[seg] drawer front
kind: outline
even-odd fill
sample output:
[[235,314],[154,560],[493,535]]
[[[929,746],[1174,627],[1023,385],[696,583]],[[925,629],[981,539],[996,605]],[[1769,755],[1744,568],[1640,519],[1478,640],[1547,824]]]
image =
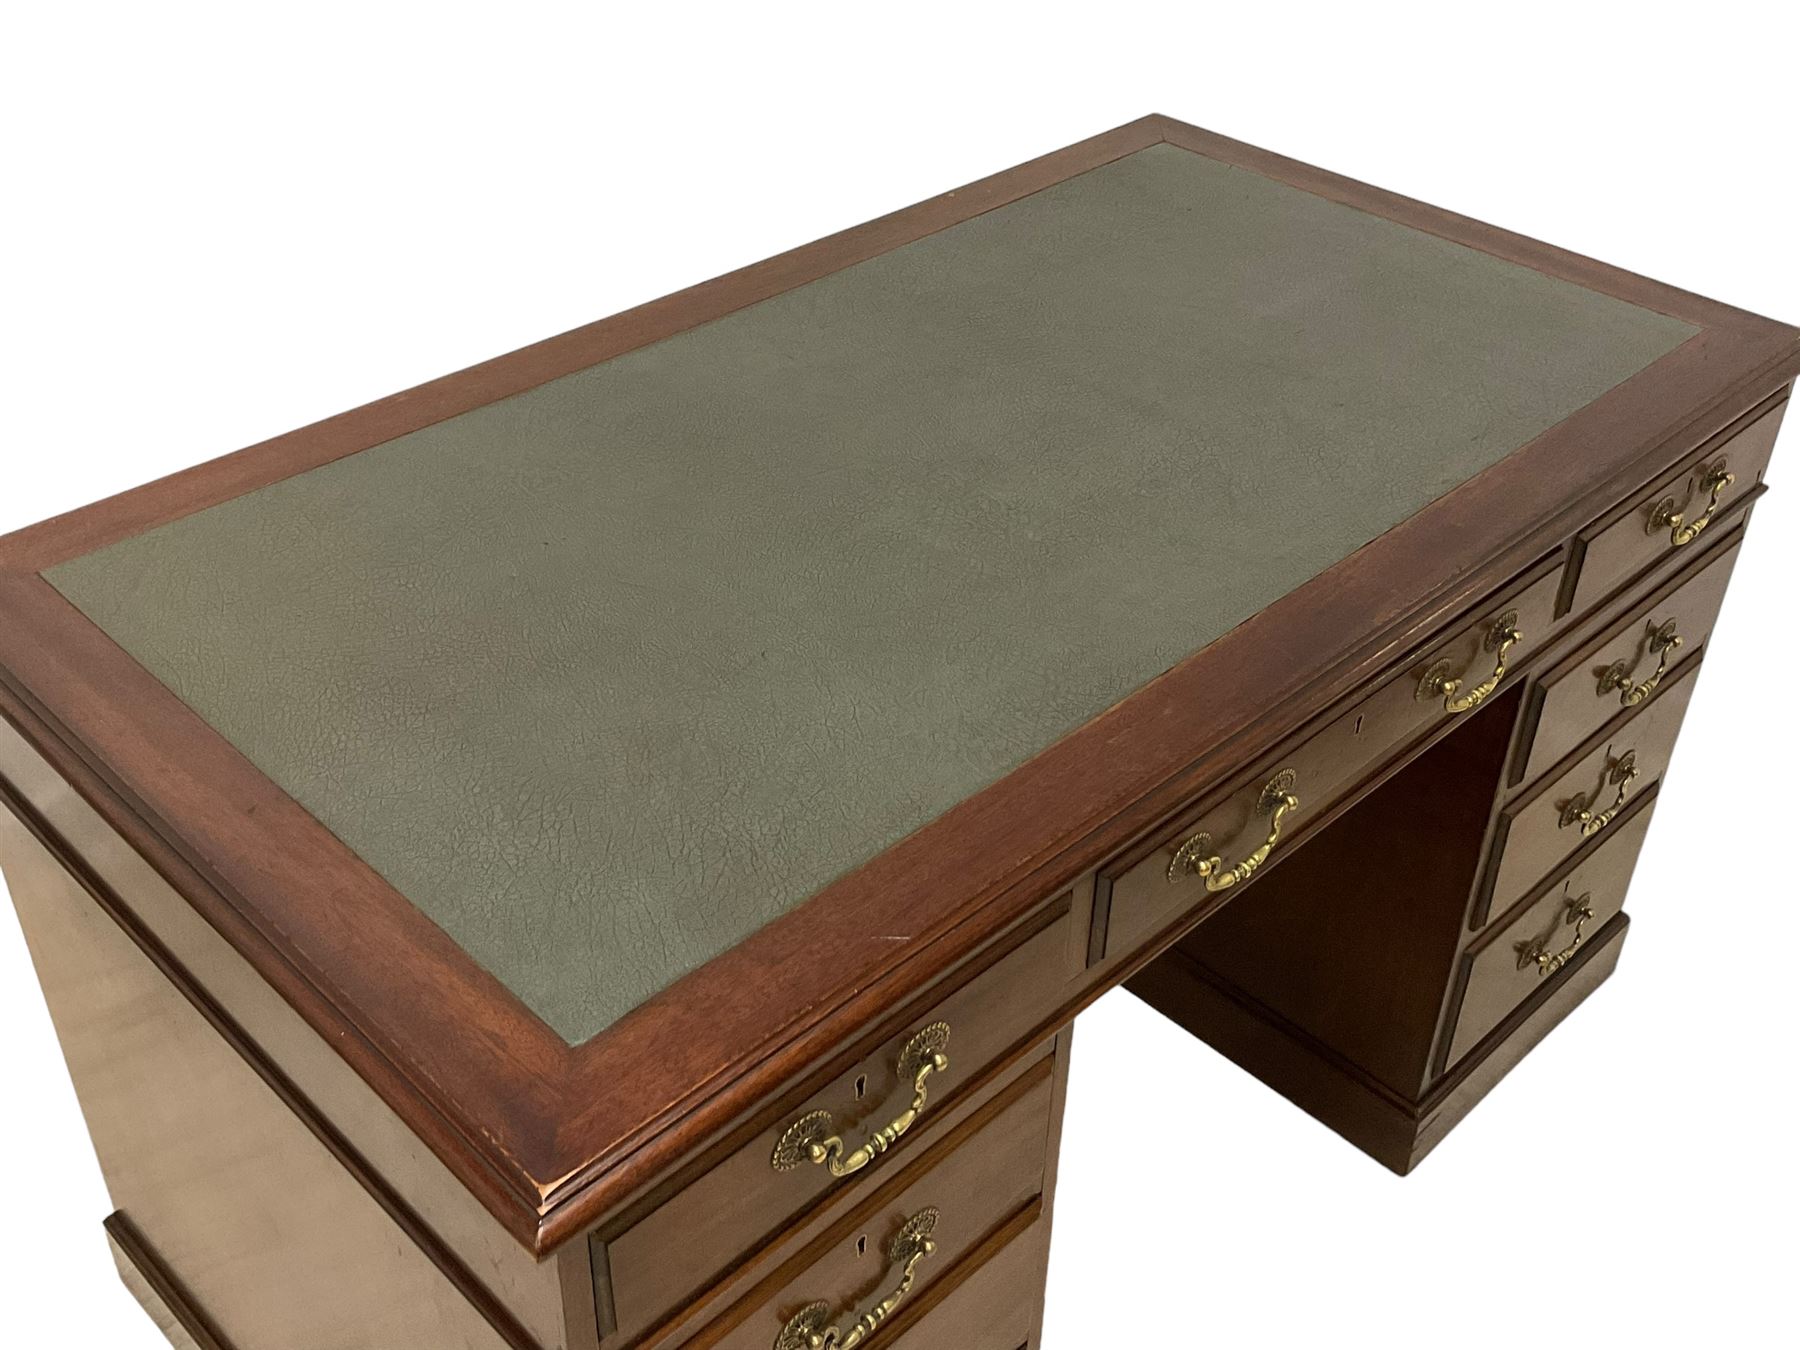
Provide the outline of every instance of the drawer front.
[[1467,979],[1447,1062],[1453,1066],[1546,981],[1557,976],[1581,945],[1622,910],[1628,886],[1651,817],[1655,792],[1645,796],[1609,838],[1514,919],[1497,926],[1477,942],[1464,959]]
[[885,1322],[935,1300],[935,1283],[953,1287],[967,1268],[961,1262],[981,1262],[991,1241],[1023,1226],[1040,1208],[1048,1154],[1054,1078],[1046,1069],[1027,1078],[969,1124],[779,1268],[718,1322],[684,1344],[691,1350],[806,1350],[809,1335],[827,1336],[833,1326],[845,1336],[864,1318]]
[[1684,665],[1599,745],[1559,776],[1531,794],[1508,804],[1501,813],[1488,902],[1478,910],[1477,925],[1491,914],[1504,912],[1588,841],[1616,827],[1631,799],[1662,780],[1698,677],[1698,662]]
[[1031,1339],[1046,1286],[1048,1251],[1046,1224],[1040,1220],[1010,1242],[944,1298],[903,1330],[892,1344],[894,1350],[1025,1350]]
[[[1013,1051],[1057,1002],[1083,962],[1067,897],[1052,920],[808,1097],[797,1102],[606,1246],[618,1332],[623,1338],[652,1326],[779,1235],[841,1189],[878,1186],[921,1135],[930,1135],[938,1118],[957,1109],[966,1088]],[[825,1162],[813,1163],[809,1145],[835,1140]]]
[[1249,878],[1261,864],[1276,856],[1294,825],[1332,806],[1410,743],[1483,705],[1497,683],[1494,676],[1516,668],[1551,629],[1560,575],[1552,568],[1535,573],[1504,599],[1408,663],[1403,670],[1230,795],[1187,818],[1147,851],[1139,850],[1100,872],[1101,886],[1110,886],[1103,956],[1122,955],[1184,914],[1197,913]]
[[1541,684],[1541,701],[1521,779],[1528,782],[1547,770],[1625,710],[1647,700],[1680,666],[1697,658],[1710,635],[1739,552],[1739,540],[1734,540],[1720,553],[1677,580],[1672,588],[1634,608],[1631,618],[1608,630],[1597,643],[1546,673]]
[[1577,570],[1569,609],[1580,613],[1662,560],[1692,549],[1719,520],[1752,494],[1768,465],[1787,404],[1785,400],[1716,436],[1696,457],[1645,491],[1623,516],[1587,531],[1571,566]]

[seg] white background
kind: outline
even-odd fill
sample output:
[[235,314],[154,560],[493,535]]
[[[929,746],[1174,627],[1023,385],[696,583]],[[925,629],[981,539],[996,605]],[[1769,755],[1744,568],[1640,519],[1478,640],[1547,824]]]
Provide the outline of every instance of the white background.
[[[1791,188],[1795,21],[1778,6],[1626,7],[1281,7],[829,6],[490,6],[15,6],[0,37],[4,398],[0,400],[0,531],[13,528],[854,224],[1154,110],[1165,112],[1768,314],[1800,321]],[[1081,1021],[1065,1145],[1047,1350],[1128,1344],[1284,1346],[1453,1339],[1466,1347],[1699,1338],[1723,1346],[1792,1345],[1796,1190],[1792,1029],[1800,924],[1791,864],[1800,781],[1794,725],[1800,493],[1776,491],[1759,510],[1631,899],[1637,922],[1619,974],[1500,1087],[1408,1181],[1400,1181],[1122,993]],[[9,1344],[128,1348],[162,1343],[113,1278],[98,1223],[109,1208],[15,924],[0,918],[0,1045],[5,1046],[0,1291]],[[1800,472],[1792,443],[1769,475],[1778,488]]]

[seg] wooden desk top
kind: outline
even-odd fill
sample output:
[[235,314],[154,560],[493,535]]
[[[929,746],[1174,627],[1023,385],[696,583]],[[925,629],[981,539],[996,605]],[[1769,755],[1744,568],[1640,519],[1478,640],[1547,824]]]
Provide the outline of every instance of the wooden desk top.
[[1376,671],[1384,658],[1552,547],[1618,491],[1796,369],[1795,331],[1154,117],[847,234],[0,541],[0,653],[13,720],[144,849],[165,852],[186,893],[343,1052],[525,1241],[558,1242],[901,990],[916,987],[1096,860]]
[[1692,336],[1694,326],[1165,144],[1143,149],[1011,204],[717,320],[69,561],[47,572],[50,582],[570,1042],[585,1041],[685,974],[991,783],[1228,630]]

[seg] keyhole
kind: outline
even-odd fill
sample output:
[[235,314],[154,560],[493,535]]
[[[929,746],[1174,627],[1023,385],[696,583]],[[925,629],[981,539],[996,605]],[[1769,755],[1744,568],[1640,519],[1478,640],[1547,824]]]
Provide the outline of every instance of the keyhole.
[[868,1079],[867,1075],[861,1075],[856,1080],[854,1086],[854,1095],[856,1100],[862,1100],[866,1095],[868,1084]]
[[859,1258],[865,1256],[867,1252],[868,1242],[866,1235],[858,1237],[856,1244],[856,1251]]
[[1356,720],[1353,734],[1358,737],[1362,734],[1364,723],[1364,715],[1359,715]]

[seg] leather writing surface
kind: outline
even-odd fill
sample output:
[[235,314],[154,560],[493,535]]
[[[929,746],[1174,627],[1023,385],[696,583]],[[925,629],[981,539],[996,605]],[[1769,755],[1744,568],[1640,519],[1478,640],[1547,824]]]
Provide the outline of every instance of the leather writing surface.
[[1157,146],[687,333],[274,485],[51,570],[59,589],[570,1041],[585,1040],[672,981],[945,810],[1693,335],[1682,323],[1171,146]]

